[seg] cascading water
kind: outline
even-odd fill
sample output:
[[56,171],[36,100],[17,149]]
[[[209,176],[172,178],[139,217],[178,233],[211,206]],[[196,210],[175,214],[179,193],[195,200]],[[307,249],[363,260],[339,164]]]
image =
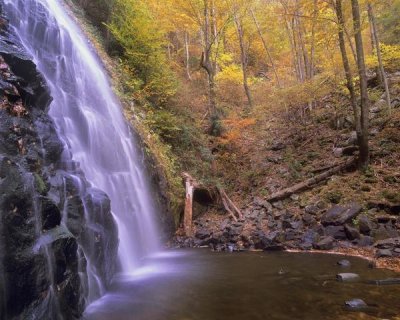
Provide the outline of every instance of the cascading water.
[[106,192],[110,199],[112,211],[117,221],[120,241],[119,248],[120,263],[124,272],[130,272],[138,266],[142,257],[159,249],[155,219],[155,206],[151,198],[149,182],[145,179],[143,159],[128,125],[125,121],[121,110],[121,106],[114,95],[100,62],[90,45],[58,0],[5,0],[5,14],[26,48],[34,58],[39,70],[44,76],[50,88],[53,99],[50,110],[50,114],[55,122],[60,135],[69,147],[73,160],[79,163],[87,179],[93,186]]

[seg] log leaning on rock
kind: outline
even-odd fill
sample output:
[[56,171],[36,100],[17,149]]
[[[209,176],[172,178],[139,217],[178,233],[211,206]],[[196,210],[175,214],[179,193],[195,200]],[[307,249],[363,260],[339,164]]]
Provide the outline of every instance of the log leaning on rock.
[[324,172],[304,181],[287,188],[274,193],[265,200],[270,202],[284,199],[300,191],[303,191],[310,188],[316,184],[327,179],[333,175],[354,165],[355,163],[355,158],[353,157],[340,164]]

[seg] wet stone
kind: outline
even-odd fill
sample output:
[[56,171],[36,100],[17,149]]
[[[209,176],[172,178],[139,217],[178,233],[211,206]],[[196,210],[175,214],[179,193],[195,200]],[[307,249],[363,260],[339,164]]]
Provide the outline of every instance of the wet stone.
[[350,309],[353,310],[358,310],[367,308],[369,306],[361,299],[353,299],[345,302],[345,306]]
[[342,267],[349,267],[351,266],[351,262],[348,260],[345,259],[338,261],[337,264]]
[[337,273],[336,279],[341,282],[355,281],[359,279],[359,275],[354,273],[339,273],[338,275]]

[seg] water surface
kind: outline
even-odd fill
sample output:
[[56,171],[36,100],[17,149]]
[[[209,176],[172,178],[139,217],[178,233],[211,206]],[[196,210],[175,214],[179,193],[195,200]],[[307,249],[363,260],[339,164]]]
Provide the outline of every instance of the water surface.
[[[184,250],[164,253],[149,260],[146,267],[128,275],[120,275],[115,281],[109,293],[88,307],[84,320],[246,320],[305,319],[309,320],[336,319],[391,319],[400,314],[400,286],[378,286],[367,284],[369,280],[381,279],[399,276],[393,272],[368,268],[368,262],[358,258],[348,257],[352,264],[350,268],[342,268],[336,264],[344,256],[286,252],[272,253],[216,253],[206,250]],[[350,312],[344,308],[344,301],[359,297],[372,306],[364,312]],[[354,272],[360,274],[360,281],[351,283],[340,283],[335,280],[336,274],[341,272]]]

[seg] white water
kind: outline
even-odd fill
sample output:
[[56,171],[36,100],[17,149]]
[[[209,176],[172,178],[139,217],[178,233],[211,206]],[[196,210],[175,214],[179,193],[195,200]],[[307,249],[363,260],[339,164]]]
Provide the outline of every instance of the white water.
[[57,0],[5,0],[5,11],[23,44],[32,55],[39,69],[47,81],[54,99],[50,108],[50,114],[54,120],[60,135],[65,141],[75,161],[79,163],[87,179],[93,186],[106,192],[111,200],[111,207],[118,224],[119,238],[119,257],[124,272],[133,272],[140,264],[141,258],[158,250],[158,234],[155,224],[155,206],[152,200],[149,183],[144,175],[144,166],[142,157],[122,113],[120,104],[113,93],[105,72],[93,49],[74,22],[67,13],[61,2]]

